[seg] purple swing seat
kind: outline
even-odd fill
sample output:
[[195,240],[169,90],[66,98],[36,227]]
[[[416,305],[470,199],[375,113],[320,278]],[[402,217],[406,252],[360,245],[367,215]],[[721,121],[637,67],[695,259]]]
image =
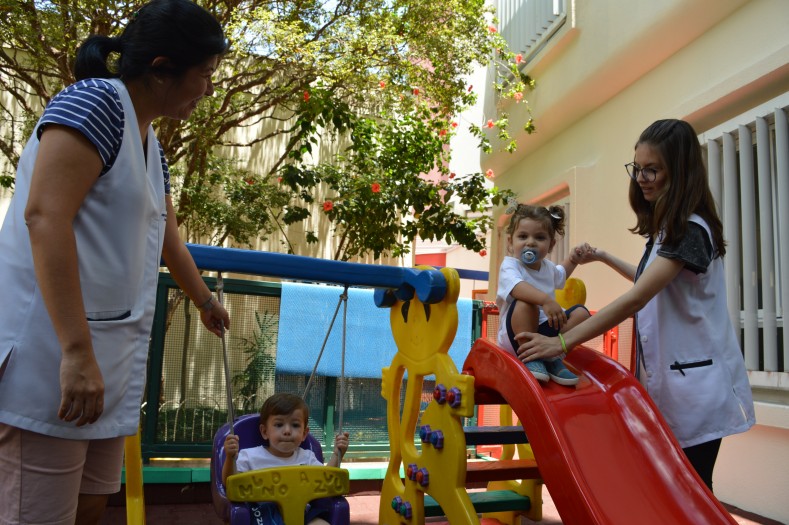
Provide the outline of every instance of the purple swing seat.
[[[224,440],[230,432],[230,426],[226,423],[217,432],[214,437],[211,461],[211,490],[215,510],[219,517],[232,525],[247,525],[251,524],[250,506],[246,503],[235,503],[228,500],[222,480],[222,470],[225,459]],[[240,448],[254,447],[265,443],[259,431],[259,414],[247,414],[237,418],[234,424],[235,434],[239,436]],[[350,525],[350,509],[347,500],[342,496],[314,499],[310,505],[324,509],[328,516],[328,521],[333,525]],[[324,461],[321,445],[314,436],[309,433],[300,447],[312,451],[320,462]]]

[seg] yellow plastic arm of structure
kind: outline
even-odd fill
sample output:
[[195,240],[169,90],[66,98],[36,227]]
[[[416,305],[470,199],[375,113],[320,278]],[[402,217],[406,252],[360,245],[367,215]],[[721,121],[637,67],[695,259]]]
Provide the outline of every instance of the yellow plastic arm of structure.
[[136,435],[125,437],[125,478],[126,496],[127,524],[132,525],[146,525],[144,496],[140,430],[138,429]]
[[556,300],[563,309],[567,309],[575,305],[584,305],[586,301],[586,290],[584,282],[580,279],[571,277],[566,280],[565,287],[560,290],[556,290]]
[[226,489],[229,500],[235,502],[273,502],[278,505],[284,522],[289,525],[303,525],[306,505],[314,499],[348,494],[350,489],[349,474],[347,470],[335,467],[311,466],[294,466],[250,471],[229,476]]

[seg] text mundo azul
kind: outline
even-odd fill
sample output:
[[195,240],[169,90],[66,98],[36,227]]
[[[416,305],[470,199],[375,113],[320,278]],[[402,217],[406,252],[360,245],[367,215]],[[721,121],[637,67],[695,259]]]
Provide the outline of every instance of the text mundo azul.
[[312,471],[300,471],[294,475],[284,475],[280,472],[272,471],[258,471],[245,477],[245,483],[239,484],[238,489],[245,500],[264,500],[279,496],[280,497],[286,496],[294,491],[303,492],[308,489],[314,495],[335,494],[343,490],[343,479],[331,471],[316,472]]

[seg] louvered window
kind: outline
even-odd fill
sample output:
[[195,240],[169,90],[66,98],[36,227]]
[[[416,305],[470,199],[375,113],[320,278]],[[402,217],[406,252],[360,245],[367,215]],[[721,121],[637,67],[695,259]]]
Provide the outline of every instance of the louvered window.
[[723,220],[727,251],[724,261],[726,272],[729,310],[734,326],[738,328],[748,370],[789,371],[789,335],[784,328],[784,313],[789,306],[789,134],[787,120],[789,97],[789,93],[699,136],[706,150],[710,183]]

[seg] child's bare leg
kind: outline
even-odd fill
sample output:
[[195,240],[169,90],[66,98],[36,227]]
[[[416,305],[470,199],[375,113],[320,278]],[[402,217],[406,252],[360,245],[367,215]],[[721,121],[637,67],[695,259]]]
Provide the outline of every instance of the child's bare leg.
[[[538,331],[539,307],[535,305],[520,301],[515,301],[512,306],[512,310],[508,320],[510,329],[513,336],[525,332],[535,333]],[[535,360],[524,364],[534,376],[538,380],[543,382],[548,381],[549,377],[542,360]],[[513,345],[515,355],[517,358],[518,341],[514,340]]]
[[316,518],[310,521],[309,521],[308,525],[331,525],[326,521],[320,518]]
[[590,317],[589,312],[584,308],[575,308],[568,317],[567,321],[560,331],[563,333],[571,329]]
[[538,329],[539,307],[535,305],[521,301],[515,301],[512,306],[513,310],[511,318],[511,326],[514,334],[516,335],[522,332],[527,332],[536,333]]

